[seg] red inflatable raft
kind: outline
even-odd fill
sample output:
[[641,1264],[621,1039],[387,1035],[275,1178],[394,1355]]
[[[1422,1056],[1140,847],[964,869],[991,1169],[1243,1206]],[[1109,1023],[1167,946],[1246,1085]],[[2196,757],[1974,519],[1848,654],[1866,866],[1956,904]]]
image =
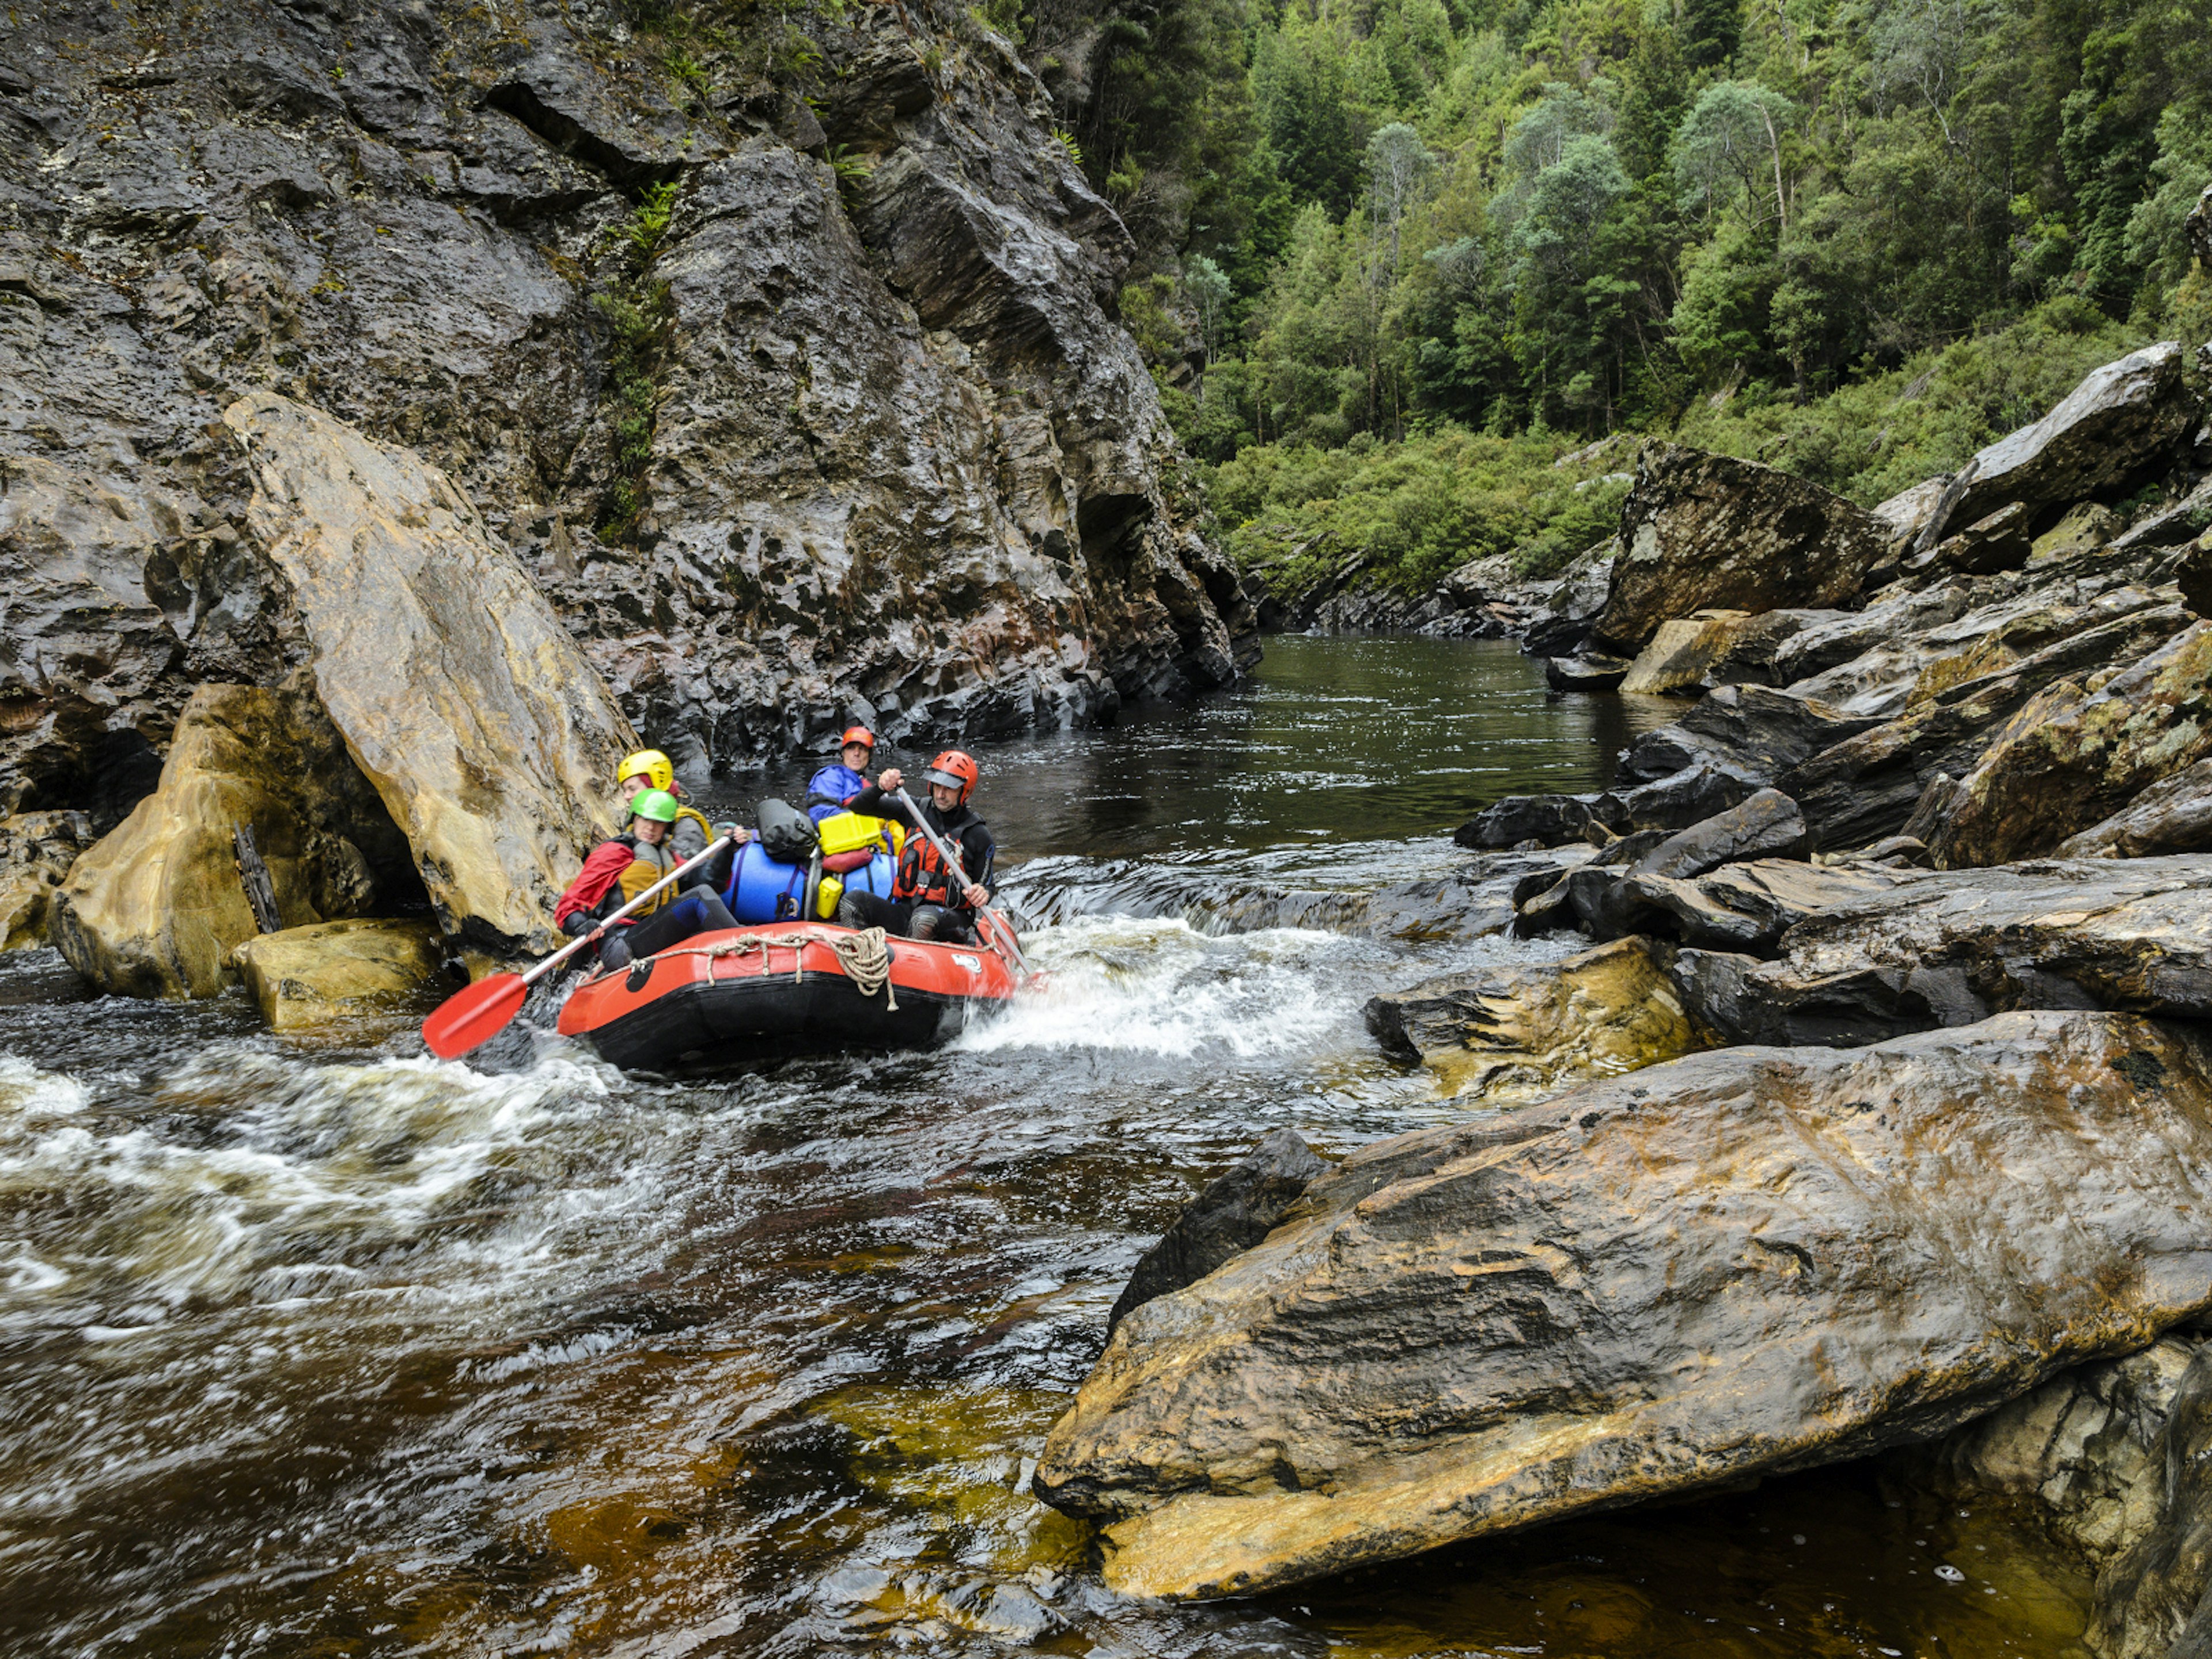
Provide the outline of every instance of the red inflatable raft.
[[579,986],[561,1009],[558,1030],[588,1040],[605,1060],[622,1067],[665,1070],[730,1064],[753,1058],[854,1048],[930,1048],[951,1038],[977,1006],[1002,1004],[1016,989],[1017,975],[999,954],[985,945],[886,939],[887,963],[866,935],[831,925],[794,921],[707,933],[622,969],[601,971]]

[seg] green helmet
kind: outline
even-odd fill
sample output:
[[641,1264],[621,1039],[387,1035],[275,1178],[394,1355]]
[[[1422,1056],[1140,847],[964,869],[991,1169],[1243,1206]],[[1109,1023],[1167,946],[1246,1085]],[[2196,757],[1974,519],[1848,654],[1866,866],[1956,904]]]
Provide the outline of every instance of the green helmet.
[[665,823],[673,823],[678,817],[678,803],[671,793],[658,789],[647,789],[636,795],[630,803],[629,811],[632,817],[646,818]]

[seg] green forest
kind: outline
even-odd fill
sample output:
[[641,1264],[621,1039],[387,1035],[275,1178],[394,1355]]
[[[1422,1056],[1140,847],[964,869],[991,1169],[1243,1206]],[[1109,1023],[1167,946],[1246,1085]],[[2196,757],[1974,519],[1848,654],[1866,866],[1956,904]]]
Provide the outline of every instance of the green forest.
[[2087,368],[2154,337],[2212,336],[2212,281],[2191,268],[2183,221],[2212,171],[2212,0],[1164,0],[1097,13],[1075,0],[990,0],[974,15],[1018,44],[1067,112],[1062,139],[1128,224],[1141,250],[1120,301],[1234,552],[1281,586],[1357,552],[1400,585],[1425,584],[1467,557],[1505,551],[1528,573],[1555,568],[1610,529],[1634,450],[1607,434],[1660,434],[1777,464],[1871,505],[2045,411]]

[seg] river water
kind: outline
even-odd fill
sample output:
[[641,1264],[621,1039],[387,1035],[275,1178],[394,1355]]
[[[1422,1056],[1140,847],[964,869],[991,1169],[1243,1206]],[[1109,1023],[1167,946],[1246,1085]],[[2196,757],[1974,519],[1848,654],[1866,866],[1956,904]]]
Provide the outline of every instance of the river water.
[[[1291,1127],[1328,1155],[1454,1114],[1427,1077],[1382,1060],[1359,1019],[1368,994],[1486,959],[1563,948],[1469,937],[1420,901],[1468,871],[1449,828],[1504,793],[1599,785],[1631,729],[1665,711],[1547,695],[1533,665],[1497,643],[1275,640],[1255,683],[1196,707],[984,750],[981,793],[1049,987],[933,1056],[806,1061],[702,1082],[629,1078],[542,1034],[489,1072],[424,1059],[411,1022],[375,1023],[312,1043],[270,1037],[238,994],[195,1006],[92,1000],[49,951],[0,960],[0,1651],[24,1655],[871,1654],[1769,1656],[2076,1655],[2087,1583],[2016,1519],[1942,1507],[1863,1467],[1790,1479],[1700,1503],[1552,1528],[1249,1602],[1175,1610],[1117,1601],[1097,1584],[1087,1531],[1025,1496],[1028,1460],[1101,1349],[1104,1315],[1136,1259],[1190,1195],[1269,1129]],[[802,781],[793,771],[719,785],[706,804],[735,812]]]

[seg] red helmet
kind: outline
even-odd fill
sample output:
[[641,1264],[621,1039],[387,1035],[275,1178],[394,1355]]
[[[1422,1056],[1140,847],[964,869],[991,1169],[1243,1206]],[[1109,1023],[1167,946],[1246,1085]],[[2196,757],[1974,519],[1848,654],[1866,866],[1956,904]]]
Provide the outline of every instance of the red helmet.
[[865,746],[872,751],[876,741],[872,732],[866,727],[856,725],[847,728],[841,736],[837,747],[841,749],[856,744]]
[[959,800],[964,803],[979,777],[979,769],[975,760],[963,750],[948,750],[936,755],[922,775],[924,783],[956,787],[959,792]]

